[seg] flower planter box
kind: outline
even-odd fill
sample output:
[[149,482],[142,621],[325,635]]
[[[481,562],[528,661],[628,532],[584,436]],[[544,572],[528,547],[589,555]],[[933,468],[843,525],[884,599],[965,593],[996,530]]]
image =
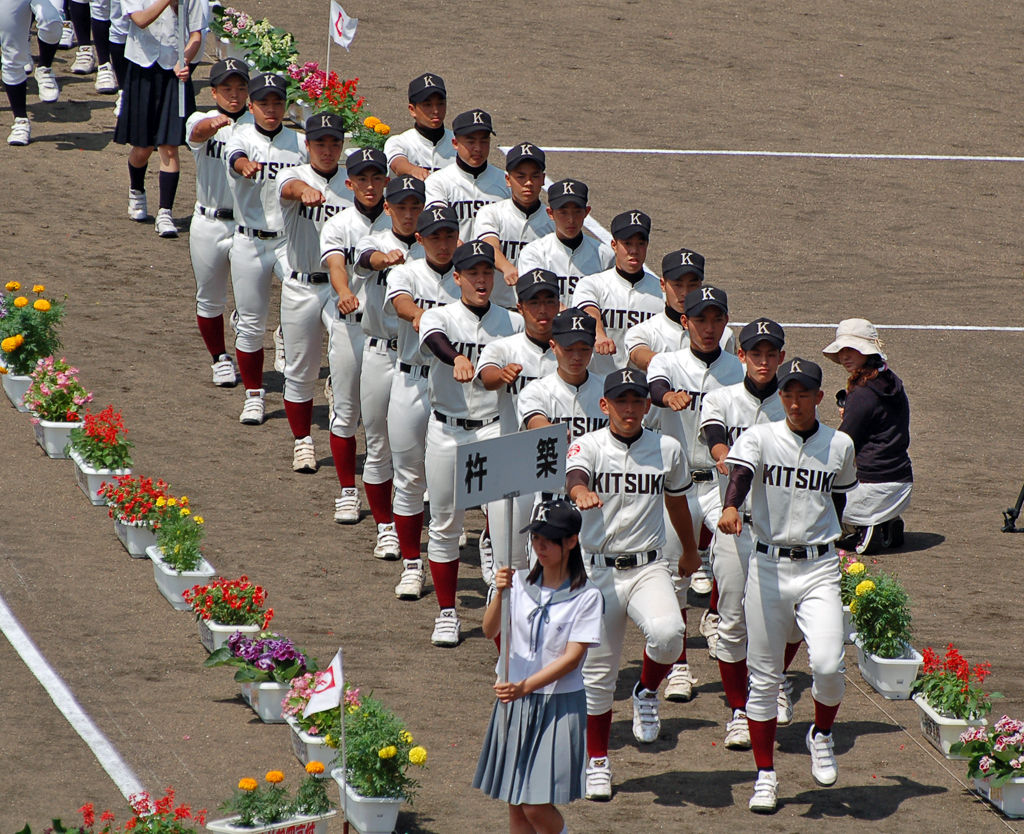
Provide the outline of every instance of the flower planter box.
[[163,552],[156,544],[146,549],[146,554],[153,562],[154,578],[159,589],[164,598],[177,610],[190,610],[190,605],[182,598],[182,593],[196,584],[202,584],[208,579],[214,576],[216,572],[215,568],[202,557],[196,570],[179,572],[163,563]]
[[101,506],[105,504],[105,500],[97,494],[103,481],[111,481],[114,477],[122,475],[131,475],[131,468],[114,470],[104,469],[96,469],[84,460],[78,452],[72,449],[69,453],[69,457],[74,462],[76,483],[94,506]]
[[148,558],[147,550],[156,544],[156,533],[147,522],[125,522],[115,515],[114,520],[115,533],[127,552],[134,558]]
[[199,619],[197,623],[200,641],[209,654],[223,646],[234,633],[239,632],[250,635],[255,635],[259,633],[260,625],[228,625],[209,620]]
[[322,738],[307,733],[301,730],[294,718],[288,717],[286,721],[292,729],[292,750],[301,764],[305,765],[312,761],[320,761],[327,769],[338,754],[338,749],[325,744]]
[[30,375],[19,375],[8,373],[0,377],[5,392],[14,407],[20,412],[27,413],[29,410],[22,402],[24,395],[28,390],[32,381]]
[[997,808],[1006,816],[1010,818],[1024,818],[1024,777],[1017,777],[998,787],[992,788],[988,779],[974,779],[975,791]]
[[853,640],[854,628],[852,622],[852,613],[849,605],[843,605],[843,624],[844,644],[852,644]]
[[241,696],[257,714],[263,723],[278,724],[287,722],[282,713],[282,703],[290,688],[288,684],[271,682],[263,683],[241,683]]
[[396,828],[398,816],[403,799],[399,797],[371,798],[360,795],[347,784],[341,767],[331,770],[331,775],[338,784],[342,807],[347,821],[361,834],[391,834]]
[[216,60],[223,60],[229,58],[235,58],[240,60],[251,66],[247,59],[247,53],[228,39],[223,37],[218,38],[211,38],[215,50]]
[[970,756],[951,754],[949,748],[959,740],[959,735],[971,727],[984,726],[988,724],[984,718],[968,720],[944,716],[933,709],[924,696],[920,694],[914,694],[912,699],[918,707],[920,712],[920,726],[922,733],[930,743],[943,753],[946,758],[952,760],[969,760]]
[[313,110],[312,106],[301,99],[296,100],[288,105],[287,112],[291,118],[300,128],[304,128],[306,120],[313,115]]
[[82,423],[78,422],[48,421],[34,416],[32,422],[37,442],[51,459],[66,459],[68,455],[66,449],[70,441],[70,436],[73,429],[81,427]]
[[859,639],[856,635],[854,641],[858,655],[858,667],[863,678],[884,698],[892,700],[907,700],[910,696],[910,689],[923,661],[923,656],[907,644],[904,657],[891,659],[878,657],[864,651]]
[[327,834],[328,827],[327,822],[331,817],[335,816],[337,812],[332,810],[323,815],[313,816],[296,815],[284,821],[268,825],[259,825],[251,827],[242,827],[235,824],[240,817],[234,817],[206,822],[206,830],[220,834]]

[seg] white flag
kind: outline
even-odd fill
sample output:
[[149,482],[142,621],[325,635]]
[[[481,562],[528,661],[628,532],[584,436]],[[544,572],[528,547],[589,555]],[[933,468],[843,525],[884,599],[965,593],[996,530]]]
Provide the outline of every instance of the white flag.
[[339,3],[331,0],[330,35],[336,44],[348,49],[355,35],[358,22],[356,18],[349,17]]
[[341,704],[344,687],[344,682],[342,666],[342,653],[340,647],[328,669],[320,673],[320,680],[303,711],[303,717],[337,707]]

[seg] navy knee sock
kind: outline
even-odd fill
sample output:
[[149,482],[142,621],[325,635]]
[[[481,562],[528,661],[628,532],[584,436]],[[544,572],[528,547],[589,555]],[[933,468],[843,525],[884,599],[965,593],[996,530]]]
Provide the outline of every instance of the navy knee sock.
[[171,210],[173,206],[180,176],[180,172],[175,172],[159,171],[159,208]]

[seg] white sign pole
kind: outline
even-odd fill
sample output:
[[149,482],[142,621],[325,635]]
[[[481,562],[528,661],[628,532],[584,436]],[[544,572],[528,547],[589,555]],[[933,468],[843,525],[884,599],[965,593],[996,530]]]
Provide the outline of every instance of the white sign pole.
[[[501,592],[501,602],[499,640],[500,649],[499,666],[499,683],[508,683],[509,655],[509,638],[511,627],[510,590],[506,589]],[[514,537],[513,522],[514,497],[510,496],[503,499],[506,513],[506,553],[509,559],[509,564],[498,565],[497,567],[510,567]],[[504,744],[507,738],[509,715],[509,705],[506,701],[502,706],[502,713],[501,732],[499,736],[500,744]]]
[[[188,0],[179,0],[177,9],[178,21],[178,42],[179,68],[183,69],[187,67],[185,55],[189,29],[188,14]],[[182,119],[186,118],[185,91],[185,82],[179,79],[178,86],[178,116]]]

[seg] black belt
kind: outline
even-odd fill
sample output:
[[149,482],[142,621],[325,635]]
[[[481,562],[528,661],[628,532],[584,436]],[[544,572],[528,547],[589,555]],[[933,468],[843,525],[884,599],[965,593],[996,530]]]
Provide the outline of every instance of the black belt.
[[592,565],[614,568],[618,570],[625,570],[643,566],[657,559],[659,554],[658,549],[645,552],[613,555],[607,554],[590,554],[590,560]]
[[399,369],[404,373],[417,377],[427,379],[429,374],[429,366],[425,365],[413,365],[403,362],[399,362]]
[[769,554],[773,551],[781,558],[787,558],[793,560],[800,560],[813,559],[826,554],[831,549],[831,545],[811,545],[800,547],[791,547],[771,546],[758,541],[756,545],[756,549],[759,553]]
[[709,482],[715,479],[715,469],[700,469],[691,471],[691,478],[693,482]]
[[291,279],[310,284],[326,284],[329,280],[329,275],[325,272],[303,273],[291,271]]
[[750,524],[752,523],[752,517],[749,512],[745,512],[741,514],[743,523]]
[[440,412],[435,410],[433,413],[436,420],[451,426],[472,430],[484,427],[498,421],[500,417],[496,416],[487,420],[480,420],[449,417]]
[[248,237],[264,240],[268,240],[277,239],[284,236],[284,231],[273,232],[259,229],[253,229],[242,226],[238,226],[236,231]]
[[386,339],[378,337],[370,337],[367,342],[367,345],[372,348],[376,347],[379,345],[386,345],[388,350],[397,351],[397,338],[390,339]]
[[233,209],[228,208],[220,209],[222,208],[215,209],[207,208],[198,204],[196,208],[202,216],[210,217],[215,219],[234,220],[234,214]]
[[362,321],[363,313],[359,312],[347,314],[343,314],[339,312],[338,317],[340,321],[351,323],[358,323]]

